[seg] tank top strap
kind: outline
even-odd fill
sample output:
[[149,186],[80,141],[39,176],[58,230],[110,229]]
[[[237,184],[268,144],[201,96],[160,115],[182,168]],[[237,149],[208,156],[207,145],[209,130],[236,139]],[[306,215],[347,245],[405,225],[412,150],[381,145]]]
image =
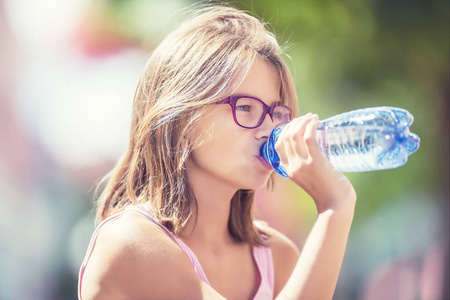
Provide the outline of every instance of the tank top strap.
[[260,285],[253,299],[256,300],[269,299],[273,299],[274,293],[274,270],[272,252],[270,247],[260,246],[254,246],[252,250],[254,259],[259,271],[261,279]]
[[[130,211],[133,212],[138,213],[164,230],[174,241],[188,256],[192,264],[194,269],[201,279],[210,285],[208,280],[197,258],[191,249],[180,239],[175,235],[166,227],[158,222],[154,217],[149,209],[144,205],[128,206],[125,210],[109,217],[99,224],[95,230],[90,241],[85,257],[80,267],[78,285],[78,298],[81,300],[81,288],[84,271],[95,246],[97,238],[102,228],[107,224],[121,217],[125,213]],[[261,279],[259,287],[253,299],[257,300],[266,299],[272,299],[274,292],[274,272],[272,254],[270,247],[258,246],[253,246],[252,251],[253,257],[258,269]]]
[[196,256],[192,250],[180,239],[175,235],[166,227],[158,222],[154,217],[149,209],[145,205],[139,204],[141,205],[131,206],[127,207],[126,211],[132,211],[138,213],[146,218],[158,226],[168,234],[174,241],[188,256],[192,264],[194,269],[203,281],[205,281],[209,286],[210,284]]
[[194,253],[188,247],[188,246],[177,237],[167,228],[163,225],[156,221],[156,220],[152,215],[149,209],[142,205],[136,206],[128,206],[125,210],[107,218],[100,223],[95,230],[92,236],[85,256],[80,268],[78,278],[78,299],[82,300],[81,295],[81,290],[84,273],[86,267],[95,247],[96,241],[99,234],[102,228],[107,224],[121,217],[125,213],[130,211],[133,212],[138,213],[146,218],[158,226],[166,232],[174,241],[188,256],[192,263],[194,269],[203,281],[205,281],[209,286],[210,284],[198,260]]
[[100,223],[96,228],[92,236],[87,250],[79,271],[78,280],[78,299],[82,300],[81,295],[81,287],[85,269],[90,258],[93,252],[96,242],[98,236],[102,228],[108,223],[119,218],[121,216],[122,216],[125,211],[123,211],[107,218]]

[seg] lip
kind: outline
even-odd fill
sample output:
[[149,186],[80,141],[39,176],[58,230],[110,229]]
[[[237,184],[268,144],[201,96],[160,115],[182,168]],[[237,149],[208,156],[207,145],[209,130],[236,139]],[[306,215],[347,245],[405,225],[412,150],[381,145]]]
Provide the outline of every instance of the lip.
[[261,156],[257,156],[257,158],[265,169],[269,170],[273,170],[272,166]]

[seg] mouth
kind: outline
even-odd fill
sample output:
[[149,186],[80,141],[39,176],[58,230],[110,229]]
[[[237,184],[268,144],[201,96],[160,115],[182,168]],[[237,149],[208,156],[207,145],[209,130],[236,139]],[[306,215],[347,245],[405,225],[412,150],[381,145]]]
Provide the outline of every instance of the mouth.
[[273,170],[272,166],[261,156],[257,156],[257,158],[260,162],[263,167],[268,170]]

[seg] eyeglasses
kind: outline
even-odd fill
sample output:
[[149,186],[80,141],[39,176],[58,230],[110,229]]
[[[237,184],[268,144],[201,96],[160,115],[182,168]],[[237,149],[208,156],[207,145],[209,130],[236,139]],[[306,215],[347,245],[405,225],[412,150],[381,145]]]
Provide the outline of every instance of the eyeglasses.
[[269,106],[259,99],[254,97],[243,95],[232,95],[217,104],[229,104],[232,108],[233,117],[236,124],[241,127],[248,129],[253,129],[259,127],[263,122],[268,113],[271,118],[273,123],[277,125],[282,122],[289,122],[292,118],[292,110],[284,104],[279,103]]

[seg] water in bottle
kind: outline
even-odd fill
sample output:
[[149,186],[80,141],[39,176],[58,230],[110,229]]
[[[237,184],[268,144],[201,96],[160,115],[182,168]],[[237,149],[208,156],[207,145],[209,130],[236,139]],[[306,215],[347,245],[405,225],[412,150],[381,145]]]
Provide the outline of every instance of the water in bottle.
[[[319,121],[316,137],[321,150],[335,168],[344,172],[356,172],[371,171],[395,168],[403,165],[407,162],[408,156],[415,152],[419,147],[420,141],[419,137],[408,130],[413,121],[413,117],[407,110],[393,107],[372,107],[346,112],[324,120]],[[286,171],[275,150],[274,146],[285,124],[283,124],[273,130],[268,140],[261,148],[261,154],[272,166],[278,174],[287,177]]]

